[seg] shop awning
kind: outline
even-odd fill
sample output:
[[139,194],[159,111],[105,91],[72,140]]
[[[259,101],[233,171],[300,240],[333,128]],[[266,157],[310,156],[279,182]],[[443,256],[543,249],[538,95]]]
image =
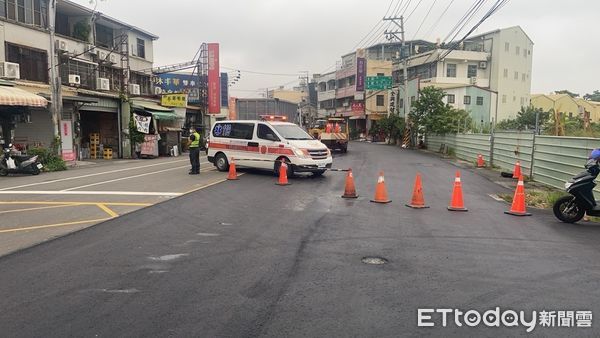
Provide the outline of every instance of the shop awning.
[[158,112],[152,111],[151,113],[153,118],[158,119],[156,120],[167,121],[174,120],[177,118],[176,114],[172,113],[162,112]]
[[12,86],[8,86],[0,85],[0,105],[9,106],[18,106],[41,107],[47,107],[48,101],[43,97],[26,91]]
[[159,104],[149,101],[133,100],[133,107],[138,109],[142,109],[147,111],[151,113],[157,112],[172,113],[174,116],[174,110],[166,107],[160,106]]

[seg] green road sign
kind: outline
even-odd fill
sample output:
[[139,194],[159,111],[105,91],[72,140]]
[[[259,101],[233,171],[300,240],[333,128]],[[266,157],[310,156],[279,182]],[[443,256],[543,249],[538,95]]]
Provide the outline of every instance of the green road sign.
[[369,90],[379,90],[390,89],[392,86],[392,77],[390,76],[368,76],[370,77],[366,77],[366,89]]

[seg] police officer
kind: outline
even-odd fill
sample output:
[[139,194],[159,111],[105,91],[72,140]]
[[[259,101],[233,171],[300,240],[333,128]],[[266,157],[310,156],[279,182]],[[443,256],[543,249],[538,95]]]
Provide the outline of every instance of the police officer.
[[201,141],[199,132],[201,128],[197,127],[196,130],[192,130],[189,138],[191,142],[189,149],[189,154],[191,166],[191,170],[189,172],[190,175],[195,175],[200,173],[200,143]]

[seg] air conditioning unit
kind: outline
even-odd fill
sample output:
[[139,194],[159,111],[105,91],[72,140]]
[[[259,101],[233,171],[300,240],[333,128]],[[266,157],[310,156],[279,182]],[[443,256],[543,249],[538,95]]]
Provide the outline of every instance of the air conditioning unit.
[[115,64],[117,63],[117,55],[113,54],[110,54],[109,59],[110,63]]
[[92,44],[87,44],[85,48],[85,51],[90,54],[92,55],[96,55],[97,54],[97,50],[95,46]]
[[470,84],[475,85],[477,82],[477,77],[470,77]]
[[55,49],[59,51],[66,52],[68,51],[68,44],[66,40],[58,39],[56,39],[55,44]]
[[101,51],[101,50],[97,53],[99,61],[106,61],[107,57],[108,57],[108,53],[105,51]]
[[107,91],[110,90],[110,82],[108,78],[97,78],[97,87],[95,87],[99,90]]
[[129,93],[132,95],[140,95],[140,85],[138,84],[129,84]]
[[0,62],[0,78],[11,79],[20,79],[20,66],[18,63],[4,62]]
[[69,74],[68,77],[70,86],[71,85],[79,85],[81,84],[81,80],[80,75],[73,74]]
[[482,69],[486,69],[487,67],[487,62],[485,61],[480,61],[479,64],[479,68]]
[[161,87],[154,87],[154,93],[155,95],[159,95],[163,93],[163,91]]

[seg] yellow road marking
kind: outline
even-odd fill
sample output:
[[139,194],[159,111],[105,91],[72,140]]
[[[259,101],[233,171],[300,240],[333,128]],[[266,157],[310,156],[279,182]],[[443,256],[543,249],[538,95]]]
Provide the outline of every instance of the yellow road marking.
[[0,214],[11,213],[21,212],[28,211],[39,210],[56,208],[69,207],[74,206],[78,206],[78,204],[66,204],[62,205],[57,205],[42,207],[29,208],[19,209],[0,211]]
[[112,217],[118,217],[119,215],[105,205],[103,204],[97,204],[97,206],[108,214]]
[[154,204],[152,203],[131,203],[109,202],[83,202],[69,201],[61,202],[39,201],[0,201],[0,205],[4,204],[9,205],[28,205],[26,204],[35,205],[92,205],[103,204],[109,206],[149,206]]
[[112,218],[102,218],[100,219],[86,220],[70,222],[65,223],[61,223],[46,225],[34,226],[19,228],[0,230],[0,233],[16,232],[34,230],[46,228],[49,228],[65,226],[83,224],[88,223],[92,223],[105,221],[110,219]]

